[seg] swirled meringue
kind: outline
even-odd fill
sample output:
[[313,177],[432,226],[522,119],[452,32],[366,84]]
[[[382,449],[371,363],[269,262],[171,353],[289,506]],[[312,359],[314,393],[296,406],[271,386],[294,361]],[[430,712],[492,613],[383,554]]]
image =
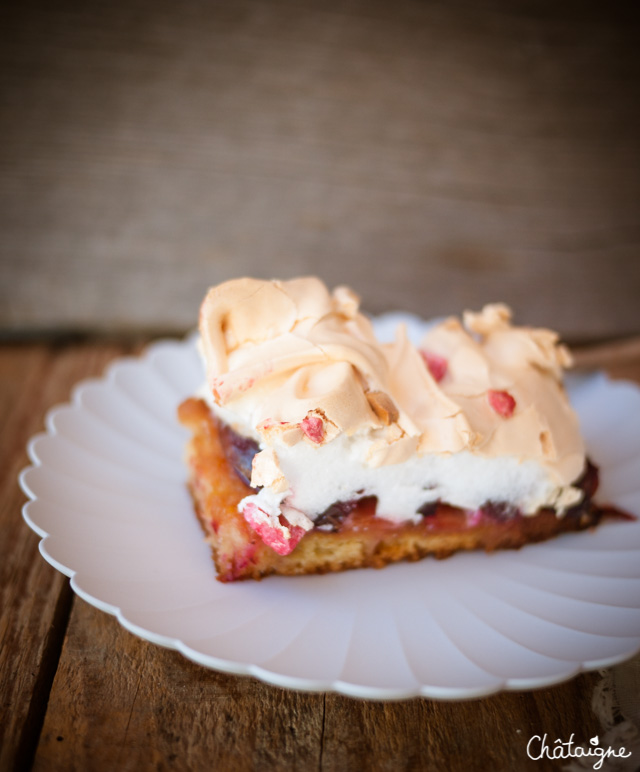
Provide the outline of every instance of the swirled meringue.
[[275,522],[283,506],[302,515],[295,521],[306,528],[333,502],[368,495],[378,496],[378,515],[396,521],[418,519],[418,508],[436,499],[463,508],[477,508],[489,501],[506,502],[528,515],[547,505],[560,512],[578,501],[582,493],[572,486],[584,469],[585,453],[577,418],[570,406],[562,384],[562,372],[570,363],[569,353],[550,330],[512,326],[510,309],[501,304],[488,305],[479,313],[465,312],[462,322],[452,317],[434,327],[416,347],[401,325],[392,344],[379,343],[368,319],[360,312],[358,296],[344,286],[331,292],[314,276],[287,281],[232,280],[210,290],[202,305],[200,316],[201,346],[206,368],[206,395],[215,413],[238,432],[256,438],[261,449],[254,459],[252,484],[261,490],[249,499]]

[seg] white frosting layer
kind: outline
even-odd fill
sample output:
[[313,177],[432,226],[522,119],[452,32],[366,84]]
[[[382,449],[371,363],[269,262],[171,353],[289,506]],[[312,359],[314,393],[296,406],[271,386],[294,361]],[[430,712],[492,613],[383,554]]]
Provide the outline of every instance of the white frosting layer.
[[279,510],[294,507],[305,519],[300,519],[291,508],[286,519],[308,529],[311,520],[335,502],[372,494],[378,497],[378,515],[393,520],[413,519],[421,505],[439,499],[455,506],[476,510],[488,501],[508,503],[528,515],[547,505],[560,511],[579,500],[581,493],[571,485],[584,469],[585,456],[576,416],[569,405],[561,381],[563,367],[569,363],[568,353],[552,331],[510,326],[510,311],[503,305],[488,306],[479,314],[465,313],[464,325],[452,317],[430,331],[418,349],[412,345],[401,327],[393,344],[379,344],[367,319],[359,313],[357,297],[344,287],[330,294],[318,279],[310,278],[289,282],[233,281],[209,291],[201,312],[202,345],[207,371],[207,397],[218,416],[239,432],[259,440],[261,451],[254,459],[252,484],[263,489],[250,500],[263,510],[276,528]]
[[543,467],[535,461],[522,461],[512,456],[488,458],[464,450],[454,454],[415,454],[402,463],[371,467],[367,459],[371,446],[371,438],[365,433],[349,436],[343,433],[333,441],[317,447],[305,442],[289,446],[277,440],[273,447],[279,472],[287,482],[279,491],[270,486],[264,487],[252,500],[265,509],[273,511],[274,505],[284,500],[290,506],[314,519],[336,501],[349,501],[370,494],[378,498],[377,515],[393,521],[420,519],[415,513],[424,504],[438,500],[471,510],[477,509],[489,501],[512,503],[526,513],[533,513],[543,506],[562,504],[558,499],[568,494],[558,487]]

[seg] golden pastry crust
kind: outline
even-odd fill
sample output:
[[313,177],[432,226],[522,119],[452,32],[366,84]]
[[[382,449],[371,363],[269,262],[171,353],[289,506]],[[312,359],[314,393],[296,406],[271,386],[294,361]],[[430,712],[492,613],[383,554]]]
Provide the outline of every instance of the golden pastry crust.
[[374,516],[374,502],[364,499],[340,524],[338,530],[327,531],[316,528],[306,533],[294,550],[286,556],[278,555],[251,529],[237,508],[239,500],[255,492],[241,481],[227,460],[220,442],[217,424],[204,400],[189,398],[179,407],[179,420],[193,433],[187,449],[190,488],[198,517],[212,550],[219,580],[225,582],[243,579],[260,579],[270,574],[293,575],[334,572],[365,567],[380,568],[390,563],[406,560],[413,561],[430,555],[445,558],[460,550],[519,548],[526,544],[545,540],[564,532],[581,530],[597,525],[604,512],[588,504],[577,516],[559,517],[552,510],[546,509],[533,516],[521,516],[470,524],[461,510],[441,504],[433,517],[425,517],[418,523],[395,524]]

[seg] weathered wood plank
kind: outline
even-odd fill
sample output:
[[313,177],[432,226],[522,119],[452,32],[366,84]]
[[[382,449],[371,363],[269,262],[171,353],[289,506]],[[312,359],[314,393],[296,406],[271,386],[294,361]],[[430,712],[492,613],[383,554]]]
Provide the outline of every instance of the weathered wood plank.
[[640,337],[634,337],[625,340],[612,342],[604,344],[578,348],[574,350],[574,365],[577,371],[586,371],[600,369],[605,370],[612,378],[625,379],[636,381],[640,381]]
[[0,329],[63,327],[185,329],[192,326],[206,286],[242,274],[286,277],[315,271],[331,284],[353,284],[372,313],[402,308],[429,316],[453,313],[499,299],[512,304],[523,322],[554,327],[575,340],[638,332],[640,167],[639,16],[631,4],[588,2],[489,3],[358,0],[349,3],[242,0],[233,3],[93,2],[29,0],[3,11],[0,80]]
[[468,770],[557,770],[557,764],[527,759],[526,746],[531,735],[548,733],[554,739],[576,733],[576,741],[585,741],[599,730],[598,721],[589,708],[594,685],[600,678],[595,674],[586,674],[572,682],[538,692],[500,694],[483,700],[457,703],[418,700],[387,704],[354,700],[332,695],[327,695],[323,741],[323,770],[330,772],[361,768],[378,772],[427,769],[439,772],[454,772]]
[[598,674],[586,674],[565,685],[527,694],[502,694],[480,701],[452,703],[425,700],[379,703],[331,695],[307,694],[286,691],[246,678],[216,673],[192,664],[176,653],[156,647],[131,635],[110,617],[77,600],[73,610],[34,766],[38,772],[53,770],[223,769],[244,770],[389,770],[426,768],[445,771],[499,769],[555,769],[552,764],[527,760],[526,744],[531,735],[548,733],[554,738],[576,734],[576,741],[586,741],[600,730],[589,703]]
[[[116,620],[75,599],[69,623],[66,581],[37,555],[37,539],[22,523],[18,512],[23,499],[14,478],[27,461],[24,449],[27,438],[40,428],[47,407],[67,399],[71,386],[84,376],[100,373],[108,360],[137,346],[102,342],[91,344],[1,346],[0,356],[0,412],[4,442],[0,449],[3,473],[0,489],[0,586],[2,591],[0,666],[0,769],[26,765],[35,749],[45,707],[46,714],[35,758],[35,770],[168,769],[360,769],[384,770],[429,768],[437,770],[556,769],[543,761],[527,764],[525,743],[534,733],[567,739],[574,731],[579,742],[598,732],[598,724],[590,709],[591,692],[599,676],[588,673],[564,685],[528,694],[505,694],[470,703],[440,703],[422,700],[383,704],[329,695],[291,693],[250,680],[212,672],[190,663],[178,654],[141,641],[120,627]],[[640,381],[640,359],[624,353],[624,375]],[[605,351],[600,354],[613,369],[611,355]],[[66,625],[66,634],[59,661],[57,657]]]
[[252,679],[212,672],[188,661],[179,654],[142,641],[121,628],[115,619],[78,600],[74,606],[35,761],[34,770],[99,770],[182,769],[247,770],[311,770],[319,767],[324,696],[319,694],[309,695],[267,686]]
[[26,346],[0,346],[0,424],[3,428],[0,449],[0,639],[0,769],[24,768],[35,749],[73,597],[66,579],[47,564],[38,553],[38,539],[22,521],[20,510],[25,498],[18,486],[18,473],[28,462],[25,448],[29,437],[43,428],[43,416],[48,408],[68,398],[71,387],[80,378],[101,372],[106,362],[125,349],[119,345],[75,346],[58,350],[53,346],[35,344]]

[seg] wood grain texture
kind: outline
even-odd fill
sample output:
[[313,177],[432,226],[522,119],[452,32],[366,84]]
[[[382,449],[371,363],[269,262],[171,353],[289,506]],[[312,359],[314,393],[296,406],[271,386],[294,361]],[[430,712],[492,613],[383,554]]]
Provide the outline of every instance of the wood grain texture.
[[76,770],[203,769],[238,770],[277,769],[306,770],[318,768],[322,729],[323,695],[308,695],[266,686],[251,679],[215,673],[190,662],[180,655],[139,640],[119,626],[116,620],[79,601],[74,608],[35,761],[34,770]]
[[[0,622],[0,769],[27,769],[56,770],[248,770],[411,770],[558,770],[556,762],[528,761],[525,744],[534,733],[567,739],[574,732],[579,743],[601,731],[590,702],[599,674],[584,674],[568,683],[531,693],[507,693],[476,701],[452,703],[419,699],[394,703],[367,702],[331,694],[309,694],[287,691],[246,678],[213,672],[191,663],[176,652],[159,648],[128,633],[116,620],[71,595],[66,581],[37,555],[37,539],[20,520],[19,509],[24,498],[16,485],[17,472],[28,462],[24,449],[28,437],[41,428],[45,410],[68,397],[71,388],[80,378],[98,374],[115,355],[140,350],[137,342],[0,345],[0,418],[3,428],[0,492],[0,585],[1,589]],[[640,357],[625,357],[625,374],[640,383]],[[612,363],[610,351],[602,349],[602,361]]]
[[186,661],[182,656],[134,638],[112,618],[80,601],[76,601],[51,695],[34,767],[39,772],[58,770],[218,769],[223,770],[320,770],[328,772],[363,769],[385,771],[426,768],[448,772],[467,770],[553,769],[557,767],[527,760],[526,743],[533,734],[548,732],[555,737],[575,733],[577,741],[584,742],[600,730],[590,706],[590,696],[600,676],[586,673],[570,683],[528,694],[506,694],[468,703],[442,703],[426,700],[380,703],[333,695],[294,693],[241,677],[212,672]]
[[234,276],[287,277],[314,271],[332,284],[349,283],[359,291],[371,313],[401,308],[428,316],[453,313],[494,300],[510,302],[523,322],[556,327],[573,340],[639,332],[640,91],[639,15],[636,3],[439,0],[353,0],[341,2],[239,0],[229,3],[136,0],[99,2],[25,0],[4,5],[0,58],[0,330],[67,328],[191,328],[206,286]]
[[0,449],[0,629],[0,769],[20,768],[26,763],[34,751],[58,657],[71,603],[71,592],[65,578],[45,563],[38,553],[38,539],[26,526],[19,515],[25,498],[18,486],[18,474],[29,462],[25,449],[28,439],[43,428],[43,416],[47,409],[68,398],[71,387],[82,377],[100,373],[108,360],[123,352],[124,347],[109,344],[58,348],[54,346],[34,344],[26,347],[0,346],[0,424],[3,428]]
[[364,768],[384,772],[415,769],[464,771],[558,769],[553,765],[527,759],[526,744],[532,735],[547,732],[555,738],[576,732],[576,740],[585,741],[598,729],[598,723],[590,708],[590,696],[599,676],[588,673],[567,684],[537,692],[522,694],[501,694],[483,700],[458,703],[417,700],[394,703],[364,702],[328,694],[326,703],[322,769],[334,771]]
[[574,367],[579,371],[587,371],[597,369],[604,369],[612,378],[638,380],[638,363],[640,359],[640,336],[627,339],[598,345],[582,347],[574,350]]

